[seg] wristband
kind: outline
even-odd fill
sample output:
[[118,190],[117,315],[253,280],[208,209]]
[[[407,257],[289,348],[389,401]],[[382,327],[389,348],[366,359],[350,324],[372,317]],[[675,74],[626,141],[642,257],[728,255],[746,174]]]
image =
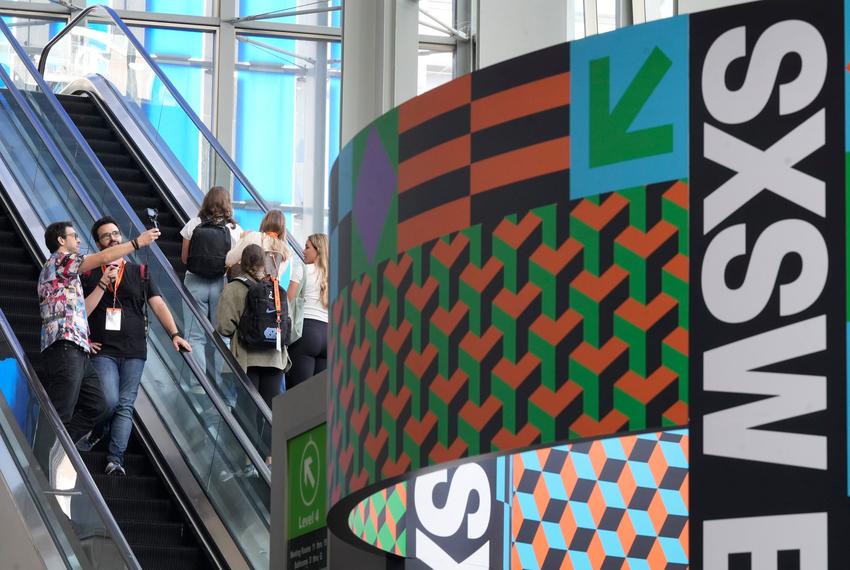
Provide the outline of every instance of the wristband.
[[99,281],[97,286],[103,291],[105,292],[108,290],[106,285],[101,281]]
[[131,242],[135,250],[139,250],[140,246],[137,238],[134,238]]
[[173,340],[176,336],[180,336],[180,331],[178,330],[170,334],[170,338]]

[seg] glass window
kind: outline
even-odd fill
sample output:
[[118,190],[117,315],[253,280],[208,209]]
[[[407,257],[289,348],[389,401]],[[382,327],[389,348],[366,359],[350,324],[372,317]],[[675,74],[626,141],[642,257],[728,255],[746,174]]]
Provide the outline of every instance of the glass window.
[[568,41],[584,38],[586,33],[585,28],[584,0],[567,0],[567,37]]
[[617,17],[616,0],[597,0],[597,19],[598,33],[603,33],[617,29]]
[[645,15],[646,21],[651,21],[663,18],[671,17],[675,15],[674,6],[674,0],[645,0]]
[[418,67],[417,90],[419,95],[447,82],[451,81],[453,77],[454,61],[454,55],[453,51],[440,51],[432,49],[426,49],[420,48],[418,55]]
[[[45,45],[65,27],[67,21],[63,20],[27,17],[3,16],[3,21],[10,29],[15,37],[33,61],[37,63],[42,49]],[[4,57],[2,61],[6,62],[11,59]]]
[[[131,31],[151,55],[180,94],[206,125],[210,128],[212,112],[212,91],[214,34],[207,32],[182,29],[145,27],[130,27]],[[149,88],[149,102],[142,105],[152,122],[188,171],[201,185],[206,169],[196,129],[190,123],[190,119],[176,107],[156,103],[166,97],[164,84],[155,78]],[[106,32],[106,25],[90,24],[90,28],[102,28]],[[173,117],[161,117],[162,113],[173,113]]]
[[[339,43],[281,37],[238,35],[238,44],[236,101],[234,118],[235,146],[235,159],[240,168],[271,207],[279,208],[285,213],[288,228],[300,241],[312,233],[326,229],[327,195],[327,174],[339,148],[340,65],[341,50]],[[246,228],[258,228],[262,213],[238,207],[244,198],[244,190],[237,188],[234,195],[238,221]]]
[[419,0],[419,10],[420,8],[418,34],[423,35],[447,36],[451,35],[444,29],[433,19],[426,14],[432,16],[441,23],[455,28],[454,7],[454,0]]
[[213,15],[213,0],[87,0],[86,6],[101,5],[107,5],[115,9],[145,12],[155,12],[184,15],[205,16],[209,16]]
[[341,0],[322,0],[318,1],[302,0],[238,0],[239,8],[238,13],[240,17],[268,15],[270,16],[274,13],[301,12],[296,15],[264,18],[263,21],[271,22],[325,26],[331,25],[339,27],[341,10],[325,11],[329,7],[341,7]]

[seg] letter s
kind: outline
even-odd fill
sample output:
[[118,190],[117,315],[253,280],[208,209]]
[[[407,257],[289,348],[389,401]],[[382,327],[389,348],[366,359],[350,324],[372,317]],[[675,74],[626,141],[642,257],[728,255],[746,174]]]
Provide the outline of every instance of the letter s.
[[788,20],[771,25],[759,38],[754,48],[743,85],[736,91],[729,90],[726,85],[726,70],[733,61],[746,55],[746,28],[742,26],[729,30],[718,37],[710,47],[705,58],[702,76],[702,91],[706,107],[715,119],[727,124],[739,124],[751,120],[760,113],[770,98],[782,60],[788,53],[797,53],[803,61],[799,75],[790,82],[780,85],[779,113],[786,115],[803,109],[819,94],[825,81],[827,66],[827,52],[825,43],[819,31],[809,23],[799,20]]
[[726,268],[733,258],[746,254],[746,224],[739,224],[726,228],[714,237],[707,248],[703,260],[701,280],[703,295],[707,308],[717,319],[729,323],[741,323],[750,320],[759,314],[767,304],[773,290],[783,258],[790,253],[800,254],[802,261],[802,269],[796,281],[780,285],[780,316],[789,316],[805,310],[818,298],[825,284],[829,268],[827,247],[820,232],[808,222],[796,219],[778,221],[766,228],[760,235],[753,248],[744,282],[738,289],[727,288],[725,277]]
[[445,537],[453,536],[462,525],[470,494],[475,491],[478,495],[478,509],[468,515],[467,539],[476,539],[482,536],[489,526],[491,501],[489,480],[486,471],[478,464],[472,463],[459,466],[454,474],[451,482],[445,507],[441,508],[436,507],[433,502],[433,492],[437,485],[446,483],[448,473],[445,469],[416,477],[414,499],[416,513],[426,530],[436,536]]

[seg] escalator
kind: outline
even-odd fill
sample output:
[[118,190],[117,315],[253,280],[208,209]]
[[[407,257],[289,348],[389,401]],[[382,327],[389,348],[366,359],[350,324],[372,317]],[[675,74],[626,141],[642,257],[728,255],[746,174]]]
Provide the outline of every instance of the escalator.
[[40,267],[29,253],[13,224],[5,205],[0,211],[0,257],[3,261],[3,270],[0,276],[0,307],[9,321],[37,374],[41,375],[42,369],[40,362],[40,338],[41,320],[38,299],[36,290],[40,271]]
[[151,459],[150,451],[141,444],[137,428],[132,433],[124,459],[127,476],[105,475],[107,447],[103,441],[91,451],[80,453],[106,503],[142,567],[146,569],[179,570],[199,570],[213,567],[212,563],[178,504],[165,486]]
[[184,223],[185,213],[176,211],[176,206],[167,202],[157,189],[157,181],[151,179],[150,170],[135,154],[126,142],[127,138],[107,115],[107,111],[89,95],[57,95],[58,99],[116,185],[139,218],[144,221],[148,221],[147,208],[153,208],[159,212],[157,222],[163,234],[157,243],[182,281],[186,266],[180,260],[182,238],[179,233]]
[[[137,428],[134,432],[125,457],[127,476],[108,476],[104,474],[106,463],[106,441],[91,451],[79,453],[142,567],[166,570],[188,570],[210,568],[213,564],[185,515],[178,498],[167,490],[165,475],[156,469],[152,450],[141,445]],[[0,214],[0,253],[3,257],[3,276],[0,280],[0,305],[37,375],[41,372],[40,339],[41,322],[37,293],[37,285],[40,267],[32,247],[23,239],[19,229],[22,225],[16,221],[8,206],[10,202],[4,192]]]

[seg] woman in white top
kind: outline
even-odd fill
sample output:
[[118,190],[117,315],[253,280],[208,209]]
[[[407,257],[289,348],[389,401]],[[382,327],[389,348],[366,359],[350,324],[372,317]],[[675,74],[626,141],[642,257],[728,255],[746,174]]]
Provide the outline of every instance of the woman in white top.
[[301,337],[288,348],[292,366],[286,375],[286,386],[290,388],[326,369],[327,365],[327,337],[329,288],[328,283],[329,251],[328,235],[324,234],[313,234],[307,238],[304,250],[305,266],[299,263],[293,264],[290,284],[287,291],[288,300],[293,301],[299,293],[304,296],[303,325]]
[[[190,219],[180,232],[183,240],[181,259],[188,266],[192,265],[190,258],[190,249],[196,251],[203,248],[205,255],[204,268],[209,265],[209,253],[218,247],[215,236],[217,231],[226,232],[229,236],[229,242],[221,255],[221,265],[220,274],[217,268],[210,271],[208,275],[203,275],[187,270],[184,280],[185,287],[190,292],[209,321],[214,324],[219,299],[225,284],[224,268],[224,258],[229,250],[238,240],[242,233],[242,228],[234,221],[230,193],[222,186],[216,186],[207,191],[197,217]],[[186,311],[187,340],[195,349],[192,353],[203,371],[206,367],[204,333],[200,326],[192,320],[191,313]],[[202,239],[209,242],[199,249],[199,242],[192,248],[193,237],[197,242]],[[197,231],[200,225],[204,228],[203,233]],[[210,233],[207,229],[211,226],[215,226]]]
[[290,252],[285,240],[286,232],[285,218],[281,210],[269,210],[262,219],[259,231],[249,231],[244,233],[238,241],[228,253],[225,261],[231,279],[241,275],[240,260],[244,249],[249,245],[254,244],[260,246],[265,253],[265,274],[279,279],[281,271],[289,257]]

